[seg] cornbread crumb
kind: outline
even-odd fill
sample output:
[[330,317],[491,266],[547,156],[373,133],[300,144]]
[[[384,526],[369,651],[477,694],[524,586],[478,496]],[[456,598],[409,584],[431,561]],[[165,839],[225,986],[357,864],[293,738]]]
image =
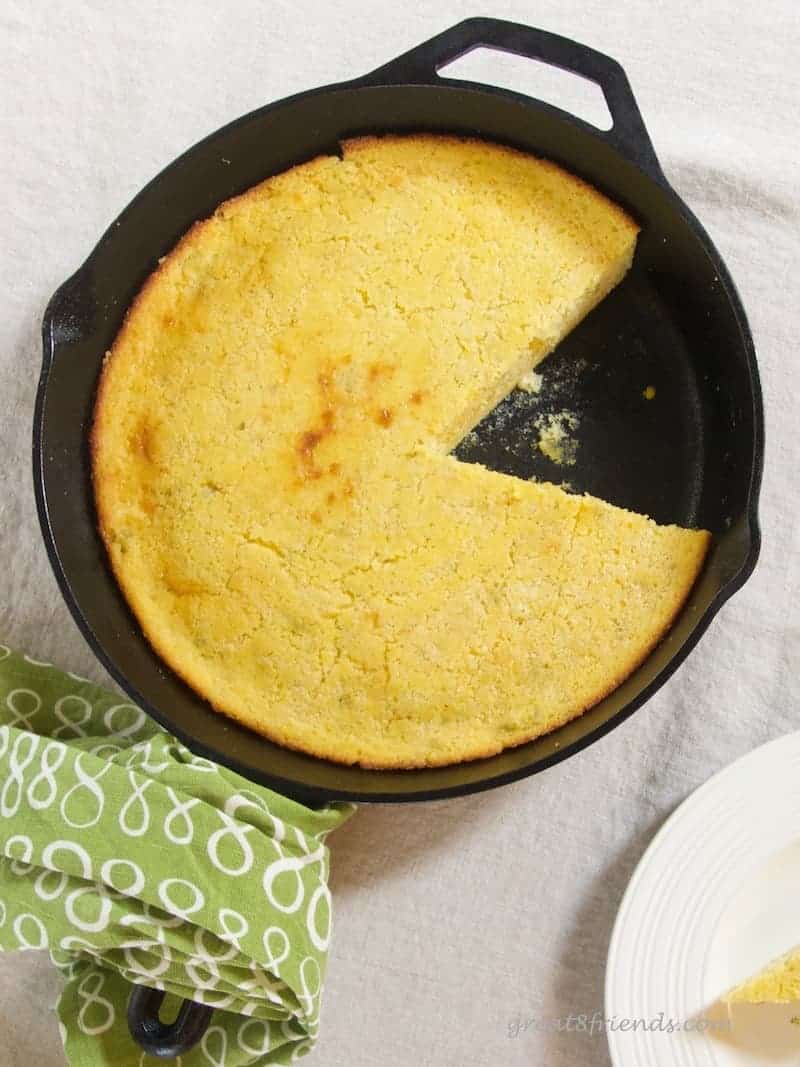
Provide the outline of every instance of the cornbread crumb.
[[727,993],[722,999],[727,1003],[792,1003],[800,1000],[800,945],[780,958],[771,962],[756,974]]
[[532,370],[530,370],[519,379],[518,387],[524,391],[531,394],[539,394],[541,390],[543,380],[542,375]]
[[537,448],[551,461],[560,465],[575,465],[577,450],[577,443],[569,434],[579,426],[579,419],[574,413],[563,410],[559,412],[539,415],[534,422],[538,435]]
[[331,759],[374,767],[435,766],[491,754],[552,730],[594,704],[630,673],[669,626],[699,571],[709,535],[665,526],[595,500],[459,462],[447,454],[620,280],[631,264],[638,228],[619,208],[552,163],[487,143],[421,135],[359,139],[258,185],[194,226],[149,279],[126,318],[102,373],[92,434],[92,464],[99,525],[116,576],[147,637],[164,660],[214,707],[282,744]]
[[647,400],[651,400],[655,398],[656,394],[656,389],[653,385],[648,385],[643,392],[643,397]]

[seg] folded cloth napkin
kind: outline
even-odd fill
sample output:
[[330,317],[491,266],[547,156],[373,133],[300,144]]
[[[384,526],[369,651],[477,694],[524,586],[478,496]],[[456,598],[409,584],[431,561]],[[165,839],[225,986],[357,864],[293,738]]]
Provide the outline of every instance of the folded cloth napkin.
[[48,949],[67,979],[58,1006],[66,1055],[71,1065],[139,1066],[147,1059],[128,1034],[125,1006],[132,982],[167,991],[162,1017],[174,1017],[180,996],[217,1008],[201,1043],[182,1058],[183,1067],[233,1067],[288,1063],[310,1049],[317,1035],[319,1006],[331,927],[331,898],[327,883],[329,855],[323,839],[354,810],[341,802],[313,811],[196,755],[162,730],[139,708],[93,683],[0,647],[0,949]]

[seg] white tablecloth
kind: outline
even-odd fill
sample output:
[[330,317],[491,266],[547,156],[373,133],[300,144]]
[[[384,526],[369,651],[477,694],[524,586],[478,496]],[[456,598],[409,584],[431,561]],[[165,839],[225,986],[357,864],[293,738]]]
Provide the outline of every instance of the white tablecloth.
[[[668,177],[710,230],[738,283],[755,335],[765,392],[768,440],[762,510],[765,548],[755,576],[720,614],[689,661],[642,711],[588,751],[533,779],[485,795],[417,807],[366,806],[332,841],[336,926],[320,1042],[313,1062],[330,1067],[485,1066],[608,1067],[604,1037],[530,1029],[510,1038],[508,1025],[518,1018],[548,1019],[601,1008],[605,959],[612,922],[630,873],[657,827],[682,799],[713,772],[759,743],[800,726],[800,524],[797,519],[800,442],[796,404],[800,318],[796,270],[800,209],[800,15],[794,0],[758,3],[566,0],[474,6],[463,2],[368,4],[347,0],[239,0],[235,3],[5,0],[0,6],[3,93],[0,363],[2,491],[0,498],[0,639],[100,680],[103,676],[61,601],[40,539],[30,484],[30,421],[40,360],[39,321],[50,292],[80,264],[101,232],[145,182],[183,149],[231,118],[290,93],[363,73],[469,14],[491,14],[540,25],[593,45],[619,59],[629,75]],[[52,1003],[58,986],[45,958],[0,955],[0,1058],[6,1067],[62,1063]],[[556,82],[520,60],[513,84],[531,91]],[[472,74],[489,81],[509,65],[488,53],[468,60]]]

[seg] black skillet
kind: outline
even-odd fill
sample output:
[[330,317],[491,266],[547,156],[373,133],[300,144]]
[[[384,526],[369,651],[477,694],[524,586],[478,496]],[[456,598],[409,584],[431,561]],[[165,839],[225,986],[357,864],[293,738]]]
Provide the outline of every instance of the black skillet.
[[[269,787],[314,804],[330,798],[383,801],[429,800],[491,788],[541,770],[597,740],[643,704],[686,658],[717,611],[751,574],[759,552],[757,505],[763,457],[763,414],[755,355],[743,308],[722,259],[700,224],[671,188],[662,172],[624,72],[614,60],[570,40],[521,25],[481,18],[466,20],[362,78],[294,96],[240,118],[193,147],[156,177],[113,223],[83,266],[53,296],[43,321],[44,358],[34,420],[34,478],[40,521],[51,562],[66,602],[95,653],[124,690],[164,726],[198,751]],[[144,639],[112,576],[96,528],[88,465],[87,438],[100,364],[134,295],[159,260],[195,220],[208,216],[220,202],[276,172],[323,152],[336,152],[339,140],[365,131],[448,131],[507,143],[559,162],[622,204],[642,225],[634,267],[626,279],[547,360],[543,395],[501,405],[456,454],[508,473],[561,482],[664,521],[711,529],[715,539],[704,572],[667,636],[625,683],[582,717],[546,737],[488,759],[437,769],[381,772],[337,765],[276,746],[214,712],[164,665]],[[510,91],[438,77],[439,67],[481,45],[542,61],[597,82],[604,93],[614,126],[605,133],[558,109]],[[537,412],[565,408],[579,413],[577,462],[566,470],[537,455],[523,429]],[[150,1051],[177,1054],[193,1035],[160,1030],[155,1019],[144,1020],[137,1004],[133,1028]],[[648,385],[657,391],[652,401],[642,397]]]

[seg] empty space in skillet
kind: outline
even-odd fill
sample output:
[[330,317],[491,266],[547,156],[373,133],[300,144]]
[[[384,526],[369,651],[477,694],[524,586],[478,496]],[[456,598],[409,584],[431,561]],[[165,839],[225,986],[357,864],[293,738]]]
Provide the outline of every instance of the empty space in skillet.
[[[669,318],[645,276],[635,270],[536,368],[543,382],[537,394],[518,389],[498,405],[454,451],[460,460],[475,462],[519,478],[567,484],[571,492],[590,494],[633,511],[645,513],[658,522],[696,527],[703,477],[703,432],[697,383],[686,343]],[[574,447],[574,462],[556,462],[539,449],[537,426],[544,417],[565,413],[575,418],[567,436]],[[651,399],[644,395],[647,388],[656,390]]]

